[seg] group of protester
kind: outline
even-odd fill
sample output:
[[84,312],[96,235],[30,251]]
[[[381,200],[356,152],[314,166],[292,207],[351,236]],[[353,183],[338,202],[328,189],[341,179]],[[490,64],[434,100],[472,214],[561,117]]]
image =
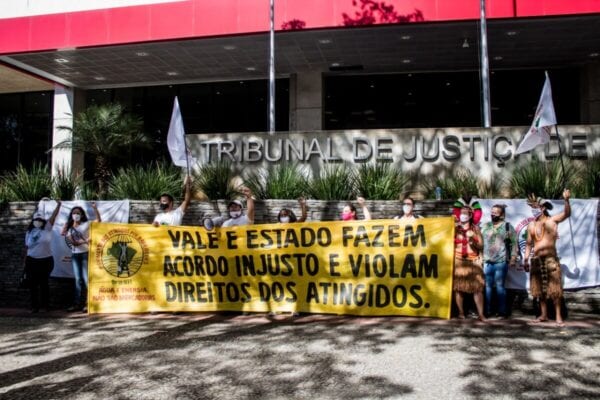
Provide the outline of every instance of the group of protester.
[[[497,296],[497,313],[501,318],[508,315],[505,281],[509,265],[515,267],[520,256],[515,229],[506,219],[506,206],[498,204],[491,208],[491,220],[479,227],[483,212],[480,205],[476,200],[468,202],[461,198],[454,205],[453,213],[456,219],[455,242],[455,263],[453,279],[454,300],[458,310],[458,318],[465,318],[464,293],[472,294],[479,319],[484,322],[492,313],[493,296],[494,288]],[[536,322],[548,321],[547,298],[554,302],[557,324],[562,325],[561,306],[562,293],[561,272],[556,249],[557,225],[569,217],[571,211],[569,203],[570,191],[566,190],[562,193],[566,205],[561,213],[551,216],[548,211],[552,209],[552,204],[548,201],[532,195],[527,199],[535,218],[528,226],[526,247],[522,260],[523,268],[530,273],[530,287],[532,296],[540,300],[541,313]],[[47,311],[49,306],[48,280],[53,267],[53,258],[50,246],[52,227],[62,205],[59,200],[50,218],[46,220],[43,214],[35,212],[27,229],[25,240],[26,253],[25,262],[25,271],[29,279],[32,312]],[[88,284],[89,219],[83,208],[76,206],[71,209],[61,233],[71,249],[75,291],[73,304],[68,311],[87,310],[83,296]],[[153,226],[167,225],[172,226],[180,225],[191,201],[191,179],[187,175],[184,181],[184,198],[179,207],[175,208],[173,195],[167,193],[161,194],[159,206],[161,211],[153,220]],[[246,211],[242,202],[236,199],[230,201],[227,206],[228,218],[222,223],[223,227],[254,224],[254,201],[251,191],[247,188],[242,191],[246,199]],[[277,219],[280,223],[304,222],[307,218],[307,203],[302,197],[299,201],[301,216],[297,217],[291,209],[284,208],[279,211]],[[415,200],[406,196],[402,201],[402,214],[394,218],[407,222],[412,222],[419,218],[414,212]],[[357,209],[351,202],[343,207],[340,219],[346,221],[357,220]],[[366,221],[372,218],[364,198],[358,197],[357,202]],[[92,203],[96,223],[102,221],[96,204]]]
[[[479,319],[484,322],[487,316],[491,316],[494,286],[497,294],[497,308],[499,317],[506,317],[508,313],[507,299],[505,281],[509,265],[515,268],[519,257],[517,237],[514,227],[506,219],[506,206],[498,204],[491,208],[491,221],[479,226],[482,216],[482,209],[477,201],[468,202],[460,198],[454,205],[454,214],[457,220],[455,235],[455,262],[453,280],[453,290],[459,318],[465,318],[463,299],[465,292],[473,295]],[[557,326],[564,324],[561,312],[561,303],[563,295],[561,269],[556,248],[556,241],[558,237],[558,224],[570,217],[571,211],[569,200],[571,192],[565,188],[563,195],[565,206],[563,211],[553,216],[548,213],[553,207],[552,203],[534,195],[528,196],[528,204],[531,208],[534,218],[527,227],[526,245],[522,260],[523,269],[530,274],[530,289],[532,297],[539,300],[541,312],[534,322],[543,322],[548,320],[548,311],[547,300],[551,300],[554,306]]]

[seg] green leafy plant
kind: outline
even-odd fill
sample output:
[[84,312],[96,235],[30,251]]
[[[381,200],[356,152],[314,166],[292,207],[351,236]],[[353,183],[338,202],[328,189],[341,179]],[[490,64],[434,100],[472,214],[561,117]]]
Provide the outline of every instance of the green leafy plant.
[[308,179],[305,173],[295,164],[282,164],[263,170],[250,172],[244,180],[244,183],[258,199],[297,199],[305,194]]
[[237,197],[240,193],[234,183],[235,174],[232,167],[231,163],[227,161],[221,161],[203,165],[193,173],[194,181],[194,188],[204,193],[210,199],[216,200],[219,199],[231,199]]
[[52,179],[47,166],[40,163],[34,163],[32,167],[28,170],[21,165],[18,166],[16,170],[7,174],[4,180],[4,189],[6,192],[6,196],[9,201],[37,201],[44,197],[50,197],[52,189]]
[[564,188],[570,186],[574,183],[578,173],[578,169],[569,159],[564,159],[564,173],[560,157],[550,161],[542,162],[535,155],[523,165],[519,165],[515,170],[510,180],[510,186],[512,197],[526,198],[528,194],[534,193],[535,195],[550,199],[554,199],[561,198]]
[[388,163],[383,163],[379,162],[374,164],[362,164],[359,168],[356,177],[356,190],[359,195],[371,200],[397,200],[404,189],[408,181],[408,176],[404,175],[402,171]]
[[585,161],[581,170],[581,178],[578,183],[577,188],[578,195],[582,197],[600,197],[600,154],[595,154]]
[[102,105],[92,105],[74,117],[73,126],[61,126],[57,128],[72,132],[72,138],[57,144],[54,148],[69,148],[89,154],[94,157],[94,176],[100,197],[104,197],[108,189],[108,182],[111,176],[111,160],[118,157],[132,146],[147,146],[150,142],[149,136],[142,132],[143,123],[141,118],[126,113],[124,107],[118,103],[110,103]]
[[64,167],[58,170],[56,176],[53,177],[52,194],[53,198],[57,199],[66,200],[71,200],[74,198],[77,191],[77,180],[73,173]]
[[308,193],[310,197],[320,200],[350,200],[356,198],[355,187],[355,174],[353,170],[344,165],[332,165],[330,164],[323,167],[319,176],[312,179],[308,185]]
[[172,165],[165,165],[158,162],[145,167],[138,166],[134,167],[121,168],[113,176],[109,184],[108,197],[114,199],[125,199],[150,200],[156,199],[163,193],[170,193],[175,199],[182,195],[182,186],[181,169]]
[[467,169],[457,169],[452,175],[444,178],[438,177],[428,181],[423,184],[428,198],[435,198],[435,191],[436,187],[440,187],[442,190],[442,198],[447,199],[457,199],[463,197],[475,196],[480,197],[480,192],[479,183],[476,177]]

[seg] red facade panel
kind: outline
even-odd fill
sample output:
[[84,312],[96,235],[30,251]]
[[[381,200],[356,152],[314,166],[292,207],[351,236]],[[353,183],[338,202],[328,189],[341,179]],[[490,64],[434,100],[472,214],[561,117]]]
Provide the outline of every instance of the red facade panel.
[[[269,25],[269,0],[189,0],[176,2],[18,18],[0,19],[0,54],[78,47],[105,45],[184,38],[241,34],[266,31]],[[347,25],[367,25],[387,23],[404,23],[469,19],[478,19],[480,0],[276,0],[276,29],[326,28]],[[487,0],[487,14],[489,18],[523,17],[600,12],[600,0]]]

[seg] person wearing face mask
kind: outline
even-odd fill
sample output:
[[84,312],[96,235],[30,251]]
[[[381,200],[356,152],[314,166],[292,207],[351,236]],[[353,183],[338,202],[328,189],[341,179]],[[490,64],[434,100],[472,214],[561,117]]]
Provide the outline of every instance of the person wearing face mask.
[[469,293],[473,295],[478,315],[480,321],[485,321],[484,310],[484,298],[483,291],[485,286],[481,253],[483,249],[483,238],[477,225],[481,219],[482,211],[479,202],[475,201],[467,202],[461,198],[454,204],[453,211],[455,217],[458,221],[455,231],[455,253],[453,279],[453,285],[454,297],[458,310],[458,318],[465,319],[464,305],[464,293]]
[[[74,311],[81,310],[87,313],[87,306],[84,305],[85,300],[83,296],[84,291],[88,288],[88,263],[89,241],[89,228],[90,222],[83,208],[75,205],[71,210],[67,221],[62,230],[62,234],[65,238],[66,243],[71,249],[72,255],[71,255],[73,271],[75,282],[75,292],[73,305],[67,311]],[[101,222],[101,218],[95,202],[91,202],[91,206],[94,212],[96,218],[93,222]]]
[[25,271],[28,277],[30,294],[31,312],[36,314],[41,308],[44,312],[49,310],[49,277],[54,265],[51,249],[52,229],[62,203],[57,200],[57,206],[48,220],[45,219],[43,214],[39,212],[34,213],[32,220],[27,229],[25,237]]
[[185,190],[184,199],[178,208],[174,209],[174,199],[169,193],[163,193],[160,197],[160,202],[159,206],[162,211],[154,217],[153,224],[155,226],[165,225],[170,226],[177,226],[182,224],[183,217],[189,205],[191,198],[191,178],[188,174],[184,181],[184,186]]
[[230,201],[228,205],[228,213],[230,218],[223,222],[222,227],[228,227],[244,225],[250,225],[254,223],[254,200],[251,192],[249,188],[244,188],[242,192],[246,198],[247,211],[244,215],[243,208],[243,203],[239,200],[235,199]]
[[279,223],[289,223],[302,222],[306,221],[307,217],[307,210],[306,201],[304,198],[300,198],[298,201],[301,211],[301,217],[297,218],[295,214],[292,210],[287,208],[283,208],[279,211],[277,219]]
[[402,202],[402,207],[403,215],[394,217],[394,219],[398,219],[404,222],[412,222],[422,217],[414,214],[414,207],[415,203],[413,198],[406,196]]
[[[342,211],[341,218],[344,221],[350,221],[358,219],[356,215],[357,211],[356,207],[351,203],[347,203],[344,207]],[[371,220],[372,218],[369,210],[367,206],[366,207],[366,202],[365,198],[361,197],[357,197],[357,203],[361,208],[364,216],[364,220]]]
[[552,203],[532,194],[528,197],[528,204],[531,208],[535,219],[528,224],[527,231],[527,238],[523,263],[525,271],[530,273],[530,289],[532,297],[539,298],[541,314],[534,322],[543,322],[548,320],[548,307],[546,302],[549,298],[554,304],[556,315],[556,323],[559,327],[564,325],[561,310],[561,303],[563,294],[561,270],[556,247],[556,241],[558,237],[558,224],[570,217],[571,212],[570,201],[570,190],[566,189],[563,191],[564,205],[564,211],[553,216],[547,211],[553,208]]
[[518,252],[517,237],[515,229],[509,222],[505,222],[505,205],[496,204],[491,207],[491,221],[484,224],[481,230],[483,238],[484,248],[485,300],[485,315],[490,316],[492,312],[492,298],[494,284],[496,288],[497,302],[497,312],[499,317],[503,318],[508,315],[506,301],[506,297],[505,280],[509,264],[513,269],[516,265]]

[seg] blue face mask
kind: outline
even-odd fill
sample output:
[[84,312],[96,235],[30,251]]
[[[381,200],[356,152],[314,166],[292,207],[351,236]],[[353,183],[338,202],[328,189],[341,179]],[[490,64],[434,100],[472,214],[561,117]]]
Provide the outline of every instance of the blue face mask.
[[533,207],[532,212],[533,217],[537,219],[543,213],[542,209],[538,208],[534,208]]

